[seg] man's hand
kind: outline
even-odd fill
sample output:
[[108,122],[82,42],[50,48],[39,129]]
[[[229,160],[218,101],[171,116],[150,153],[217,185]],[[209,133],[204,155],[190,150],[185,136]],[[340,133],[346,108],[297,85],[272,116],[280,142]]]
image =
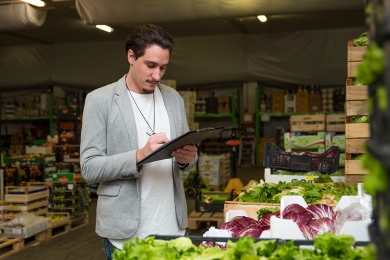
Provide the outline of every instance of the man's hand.
[[158,133],[151,135],[148,141],[145,145],[145,146],[138,150],[137,151],[136,159],[137,161],[138,162],[145,158],[145,157],[158,148],[162,145],[167,142],[169,142],[169,140],[164,132],[159,132],[161,133]]
[[171,155],[176,158],[176,161],[181,164],[187,164],[189,163],[196,157],[197,153],[197,147],[192,145],[187,145],[185,146],[174,151],[173,151]]

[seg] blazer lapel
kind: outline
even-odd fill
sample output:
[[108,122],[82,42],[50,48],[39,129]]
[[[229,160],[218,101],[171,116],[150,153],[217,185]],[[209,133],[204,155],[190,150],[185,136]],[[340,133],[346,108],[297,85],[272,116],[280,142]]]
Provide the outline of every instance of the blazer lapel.
[[116,95],[114,99],[118,106],[122,117],[125,123],[126,127],[129,137],[131,146],[135,149],[138,149],[137,132],[135,121],[134,114],[130,99],[129,98],[126,85],[125,82],[125,77],[123,77],[123,78],[119,80],[119,83],[117,87],[115,95]]

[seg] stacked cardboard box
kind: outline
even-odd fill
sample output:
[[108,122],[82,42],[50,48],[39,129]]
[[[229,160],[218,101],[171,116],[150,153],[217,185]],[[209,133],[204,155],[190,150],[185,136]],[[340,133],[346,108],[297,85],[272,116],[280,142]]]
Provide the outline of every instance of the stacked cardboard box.
[[203,179],[209,186],[211,189],[218,190],[223,190],[230,178],[231,174],[230,153],[226,153],[219,155],[207,155],[199,156],[198,164],[199,172]]

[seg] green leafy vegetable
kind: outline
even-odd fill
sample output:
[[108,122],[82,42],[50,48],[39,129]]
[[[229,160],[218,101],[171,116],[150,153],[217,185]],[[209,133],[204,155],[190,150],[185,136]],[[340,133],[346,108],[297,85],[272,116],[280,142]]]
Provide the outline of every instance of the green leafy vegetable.
[[385,55],[383,49],[379,46],[378,46],[376,42],[372,42],[368,48],[364,56],[363,62],[357,67],[356,72],[356,79],[364,85],[368,85],[375,82],[378,78],[383,72],[385,67],[385,58],[384,60]]
[[257,213],[258,219],[259,219],[265,214],[273,213],[278,211],[281,209],[277,207],[264,207],[266,208],[262,208],[257,211]]
[[356,46],[366,46],[368,45],[368,41],[367,32],[365,32],[361,34],[359,38],[353,39],[353,45]]

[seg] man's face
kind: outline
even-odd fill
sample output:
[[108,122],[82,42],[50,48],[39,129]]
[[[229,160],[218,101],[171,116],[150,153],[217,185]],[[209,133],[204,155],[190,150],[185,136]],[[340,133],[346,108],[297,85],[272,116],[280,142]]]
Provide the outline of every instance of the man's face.
[[164,74],[167,66],[169,62],[170,54],[168,49],[163,49],[157,45],[149,45],[145,50],[145,54],[136,60],[132,51],[133,50],[128,50],[128,59],[130,66],[128,86],[130,90],[137,93],[144,94],[152,93],[157,85]]

